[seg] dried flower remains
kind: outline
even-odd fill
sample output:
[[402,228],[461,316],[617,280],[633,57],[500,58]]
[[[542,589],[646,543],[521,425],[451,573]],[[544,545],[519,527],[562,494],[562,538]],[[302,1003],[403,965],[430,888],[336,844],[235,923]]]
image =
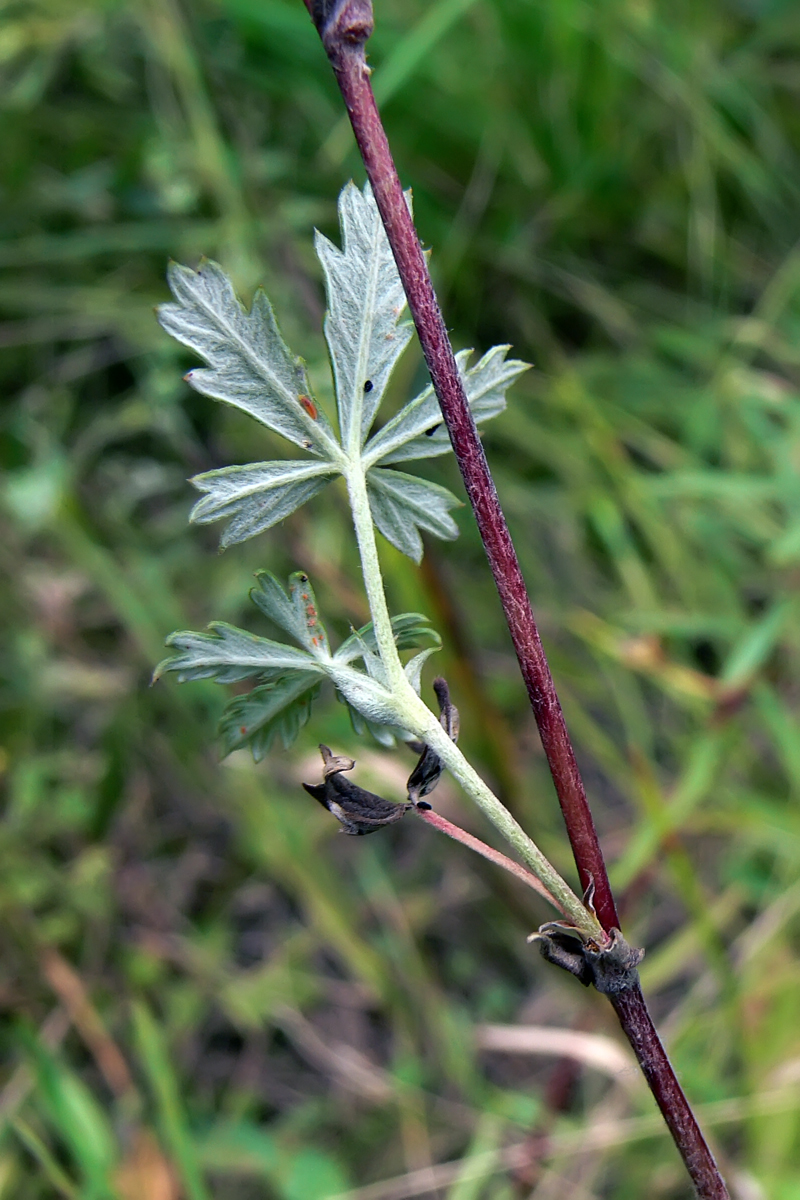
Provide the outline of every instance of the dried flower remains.
[[[411,804],[426,809],[432,807],[427,803],[420,798],[429,795],[437,785],[442,774],[443,766],[441,759],[431,747],[425,744],[415,743],[415,748],[421,746],[420,759],[407,781],[408,799]],[[457,742],[459,733],[459,711],[451,701],[447,681],[438,676],[432,683],[440,708],[440,723],[453,742]]]
[[343,833],[355,836],[363,836],[399,820],[413,805],[394,803],[357,785],[344,776],[343,772],[352,770],[356,762],[349,757],[334,755],[329,747],[321,744],[319,748],[323,759],[323,782],[320,786],[303,783],[303,788],[340,821]]

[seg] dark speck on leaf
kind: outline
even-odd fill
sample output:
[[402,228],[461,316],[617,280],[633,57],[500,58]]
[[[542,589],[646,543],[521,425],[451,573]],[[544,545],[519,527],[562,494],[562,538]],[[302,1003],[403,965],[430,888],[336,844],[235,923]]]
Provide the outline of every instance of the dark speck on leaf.
[[367,380],[364,384],[364,393],[368,393],[372,391],[374,386],[371,380]]

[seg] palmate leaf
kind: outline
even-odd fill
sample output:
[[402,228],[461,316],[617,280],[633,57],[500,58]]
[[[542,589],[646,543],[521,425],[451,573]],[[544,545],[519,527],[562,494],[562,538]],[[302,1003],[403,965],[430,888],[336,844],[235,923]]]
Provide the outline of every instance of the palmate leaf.
[[210,624],[208,633],[178,631],[168,636],[166,644],[178,649],[178,653],[162,661],[155,670],[153,677],[154,682],[167,672],[177,672],[179,682],[211,678],[220,683],[233,683],[252,676],[258,676],[272,680],[288,671],[311,671],[319,674],[324,673],[310,653],[255,635],[221,621]]
[[[197,271],[173,264],[168,277],[176,302],[161,306],[158,317],[166,330],[205,359],[209,367],[190,371],[186,378],[199,391],[245,411],[321,460],[254,463],[207,472],[191,480],[204,495],[192,509],[191,520],[202,524],[227,520],[221,547],[241,542],[275,525],[320,491],[337,474],[361,470],[366,474],[374,523],[393,544],[418,563],[422,554],[421,529],[447,539],[458,535],[449,511],[458,502],[444,488],[383,468],[404,461],[441,455],[451,449],[432,387],[426,388],[364,446],[390,376],[412,333],[411,323],[401,320],[406,298],[369,184],[361,191],[350,182],[340,195],[341,250],[318,232],[315,245],[325,274],[328,302],[325,329],[334,375],[342,445],[310,394],[303,364],[284,344],[267,297],[259,290],[248,313],[221,268],[205,260]],[[508,346],[490,349],[472,368],[467,365],[471,351],[459,352],[457,360],[475,421],[483,422],[504,409],[506,390],[527,366],[507,357]]]
[[[372,622],[352,633],[332,656],[309,577],[299,571],[289,577],[288,590],[269,571],[260,571],[250,597],[265,615],[300,644],[301,650],[218,621],[205,632],[178,631],[166,640],[177,652],[157,666],[153,680],[168,672],[176,672],[179,682],[208,678],[227,684],[254,677],[256,685],[250,693],[234,697],[225,709],[219,727],[226,754],[247,744],[258,761],[278,736],[287,747],[305,723],[323,678],[329,677],[340,699],[347,704],[355,729],[371,732],[382,745],[393,745],[395,737],[409,737],[396,724],[396,710],[392,693],[387,687]],[[391,620],[398,649],[414,648],[427,639],[435,643],[407,664],[407,675],[416,688],[424,659],[440,647],[440,638],[423,615],[409,612]]]
[[418,563],[422,560],[423,546],[419,530],[425,530],[450,541],[458,536],[458,526],[449,514],[451,508],[459,506],[461,502],[446,489],[423,479],[394,470],[372,469],[367,476],[369,502],[374,523],[383,535],[402,552]]
[[392,254],[369,184],[362,193],[352,182],[346,185],[339,198],[339,214],[342,237],[341,251],[321,234],[316,233],[315,248],[325,273],[328,301],[325,331],[334,372],[342,445],[347,449],[361,446],[372,424],[392,370],[412,336],[413,328],[409,322],[398,323],[407,302]]
[[190,521],[197,524],[206,524],[225,519],[231,520],[220,540],[221,549],[244,541],[269,528],[289,515],[327,485],[337,470],[329,464],[299,461],[258,463],[224,468],[195,476],[191,481],[196,488],[208,494],[196,503],[190,514]]
[[157,317],[165,330],[204,359],[209,368],[191,370],[186,377],[191,386],[203,394],[243,410],[270,429],[321,458],[328,458],[336,446],[334,435],[323,413],[309,399],[309,388],[302,360],[293,355],[282,340],[269,302],[262,290],[256,293],[250,313],[244,309],[224,271],[217,264],[204,260],[197,271],[172,263],[167,277],[176,302],[161,305]]
[[294,742],[300,730],[308,721],[313,703],[321,687],[319,676],[310,672],[297,672],[256,688],[247,694],[238,696],[229,702],[222,714],[218,729],[222,742],[224,755],[246,746],[250,748],[256,762],[261,761],[278,736],[286,750]]
[[[433,388],[429,386],[408,404],[367,443],[363,457],[367,467],[442,455],[452,449]],[[494,346],[471,368],[466,367],[472,351],[463,349],[455,356],[474,419],[479,424],[499,414],[506,406],[505,394],[508,388],[530,366],[522,361],[505,358],[510,346]]]

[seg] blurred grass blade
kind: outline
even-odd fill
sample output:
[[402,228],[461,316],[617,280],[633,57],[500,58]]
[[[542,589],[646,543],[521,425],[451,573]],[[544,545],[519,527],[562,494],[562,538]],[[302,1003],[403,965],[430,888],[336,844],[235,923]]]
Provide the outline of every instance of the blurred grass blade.
[[80,1194],[77,1188],[68,1178],[44,1142],[28,1123],[18,1117],[9,1123],[24,1147],[39,1164],[46,1179],[58,1195],[65,1197],[65,1200],[80,1200]]
[[72,1071],[65,1067],[37,1036],[23,1030],[22,1038],[28,1048],[34,1063],[38,1084],[35,1103],[55,1132],[68,1148],[90,1192],[99,1200],[111,1197],[110,1173],[116,1163],[117,1153],[116,1142],[110,1122],[86,1084]]
[[757,621],[744,634],[733,647],[726,661],[721,677],[721,682],[731,689],[743,686],[758,672],[775,650],[795,606],[794,599],[784,599],[777,602]]
[[180,1087],[167,1053],[162,1034],[144,1001],[138,1001],[133,1006],[132,1014],[135,1038],[140,1057],[155,1098],[164,1145],[173,1161],[186,1192],[187,1200],[211,1200],[211,1195],[206,1186],[192,1136],[181,1100]]
[[687,763],[681,778],[676,785],[671,798],[654,822],[641,825],[634,833],[625,851],[610,872],[613,888],[621,890],[628,886],[636,876],[650,864],[658,853],[662,839],[674,830],[678,830],[694,810],[706,797],[717,779],[730,740],[723,731],[716,730],[700,735],[687,758]]
[[494,1173],[494,1166],[490,1154],[499,1148],[503,1133],[503,1123],[495,1114],[487,1113],[482,1116],[478,1122],[468,1149],[462,1161],[462,1170],[460,1175],[447,1192],[447,1200],[480,1200],[484,1186]]

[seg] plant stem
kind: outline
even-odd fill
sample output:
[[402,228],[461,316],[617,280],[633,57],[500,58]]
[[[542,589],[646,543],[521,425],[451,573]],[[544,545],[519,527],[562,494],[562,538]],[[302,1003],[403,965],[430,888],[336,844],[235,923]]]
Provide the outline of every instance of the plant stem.
[[[606,931],[619,926],[619,920],[591,812],[517,558],[470,410],[414,225],[410,217],[370,85],[364,47],[373,30],[372,0],[304,0],[334,70],[404,287],[417,332],[494,577],[556,789],[583,888],[594,883],[597,914]],[[728,1191],[653,1027],[641,990],[636,986],[612,999],[619,1021],[634,1050],[701,1200],[728,1200]]]
[[451,774],[514,848],[533,873],[553,896],[557,905],[577,928],[601,944],[607,941],[606,935],[599,921],[574,893],[534,842],[492,792],[430,712],[427,729],[420,730],[420,735],[437,753]]
[[701,1200],[730,1200],[728,1191],[685,1094],[679,1082],[651,1018],[640,985],[608,996],[672,1136]]
[[393,690],[411,690],[402,667],[395,641],[385,595],[364,472],[359,458],[355,461],[350,460],[345,476],[361,562],[363,578],[379,652],[387,677],[387,682]]
[[520,855],[558,908],[570,918],[576,927],[601,944],[607,939],[601,924],[584,905],[502,803],[480,777],[411,686],[406,676],[398,653],[386,600],[361,457],[349,460],[346,478],[364,580],[376,637],[389,688],[397,705],[397,720],[435,749],[453,776]]
[[468,402],[418,238],[404,196],[370,86],[363,44],[372,31],[372,12],[370,0],[305,0],[333,66],[406,294],[422,348],[497,587],[566,824],[583,890],[593,881],[595,906],[602,925],[608,930],[620,925],[595,827],[520,568]]

